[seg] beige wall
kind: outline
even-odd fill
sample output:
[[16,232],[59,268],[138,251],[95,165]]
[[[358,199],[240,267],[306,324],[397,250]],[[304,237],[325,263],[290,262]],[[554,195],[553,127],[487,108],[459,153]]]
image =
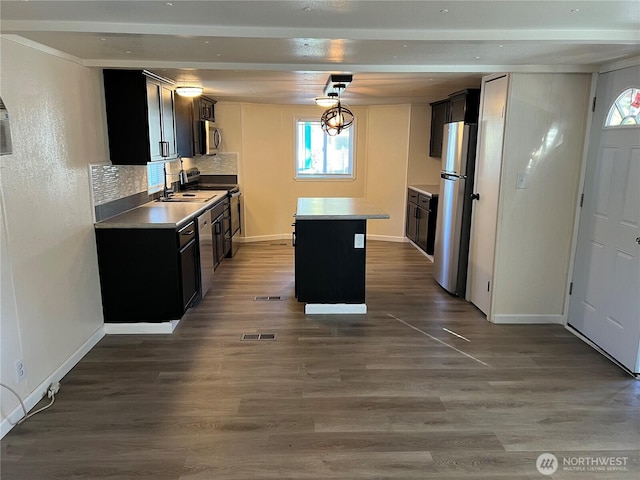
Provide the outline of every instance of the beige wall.
[[410,105],[371,107],[353,107],[356,118],[355,128],[356,136],[356,179],[352,181],[296,181],[294,173],[295,136],[294,123],[296,118],[319,118],[323,109],[315,106],[270,105],[226,103],[216,104],[216,122],[224,134],[224,152],[239,152],[239,181],[243,194],[243,234],[248,241],[287,238],[290,234],[298,197],[364,197],[392,215],[391,220],[369,222],[369,233],[390,239],[400,240],[404,239],[404,213],[411,117]]
[[430,127],[431,129],[431,109],[430,105],[411,105],[410,137],[408,161],[408,170],[407,177],[409,185],[439,185],[440,180],[441,158],[433,157],[429,157]]
[[[1,303],[1,381],[11,386],[23,396],[31,394],[100,331],[103,323],[89,186],[89,163],[102,162],[108,158],[104,124],[100,72],[4,39],[0,37],[0,94],[9,112],[14,154],[0,157],[0,194],[2,230],[0,267],[2,271]],[[1,396],[1,415],[3,420],[17,404],[15,398],[3,391]],[[15,363],[20,355],[24,359],[27,380],[16,383]]]
[[[573,228],[583,154],[583,143],[588,112],[591,74],[512,74],[509,87],[499,205],[492,311],[493,320],[498,322],[527,321],[540,321],[561,322],[563,312],[570,259]],[[527,187],[522,189],[515,188],[519,174],[526,178]]]

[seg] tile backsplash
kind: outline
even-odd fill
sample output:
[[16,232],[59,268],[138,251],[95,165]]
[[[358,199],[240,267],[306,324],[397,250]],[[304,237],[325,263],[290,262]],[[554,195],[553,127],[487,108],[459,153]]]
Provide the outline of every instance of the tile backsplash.
[[202,175],[238,175],[238,153],[220,153],[215,155],[209,155],[197,157],[197,165]]
[[122,165],[100,164],[91,164],[90,170],[93,200],[94,207],[103,204],[143,192],[147,193],[147,169],[146,165]]

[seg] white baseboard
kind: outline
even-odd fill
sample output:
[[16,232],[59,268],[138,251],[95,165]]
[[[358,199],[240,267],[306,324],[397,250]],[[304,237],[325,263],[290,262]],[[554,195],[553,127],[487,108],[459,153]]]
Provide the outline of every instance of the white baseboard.
[[170,320],[172,321],[157,323],[144,322],[132,323],[104,323],[104,329],[106,334],[172,334],[180,320]]
[[384,241],[390,242],[403,243],[407,241],[408,240],[404,237],[392,236],[367,234],[367,239],[369,240]]
[[[49,386],[55,382],[60,382],[63,378],[104,336],[106,334],[102,325],[90,338],[59,367],[48,377],[30,394],[23,400],[27,411],[31,410],[47,393]],[[0,438],[2,438],[13,428],[15,423],[23,417],[23,412],[22,407],[18,404],[0,423]]]
[[[239,243],[247,243],[260,242],[282,240],[288,240],[290,241],[292,237],[291,233],[287,234],[280,234],[268,235],[245,237],[239,237]],[[404,237],[393,236],[379,235],[373,235],[367,234],[367,239],[372,240],[392,242],[402,243],[408,240]]]
[[548,315],[512,314],[496,314],[489,319],[492,323],[501,324],[563,324],[563,318],[562,314]]
[[366,304],[343,304],[305,304],[305,314],[367,314],[367,308]]
[[292,236],[290,232],[289,234],[282,234],[268,235],[245,237],[239,237],[240,243],[248,243],[269,241],[280,240],[291,240]]

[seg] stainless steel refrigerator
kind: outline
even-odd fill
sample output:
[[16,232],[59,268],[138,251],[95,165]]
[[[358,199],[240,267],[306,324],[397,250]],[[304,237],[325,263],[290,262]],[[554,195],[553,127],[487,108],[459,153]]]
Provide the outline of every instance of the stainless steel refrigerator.
[[438,205],[434,254],[434,276],[437,282],[449,292],[458,296],[464,296],[466,288],[474,174],[477,133],[477,125],[455,122],[444,125],[442,156],[442,165]]

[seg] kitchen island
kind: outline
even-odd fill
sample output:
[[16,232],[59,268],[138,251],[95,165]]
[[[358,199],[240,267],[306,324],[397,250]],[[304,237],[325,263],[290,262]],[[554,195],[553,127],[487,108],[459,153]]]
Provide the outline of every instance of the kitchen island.
[[306,303],[305,314],[350,313],[366,313],[365,292],[366,262],[366,224],[368,219],[389,219],[389,215],[362,198],[315,198],[306,197],[298,199],[295,221],[294,243],[295,249],[295,294],[298,301]]

